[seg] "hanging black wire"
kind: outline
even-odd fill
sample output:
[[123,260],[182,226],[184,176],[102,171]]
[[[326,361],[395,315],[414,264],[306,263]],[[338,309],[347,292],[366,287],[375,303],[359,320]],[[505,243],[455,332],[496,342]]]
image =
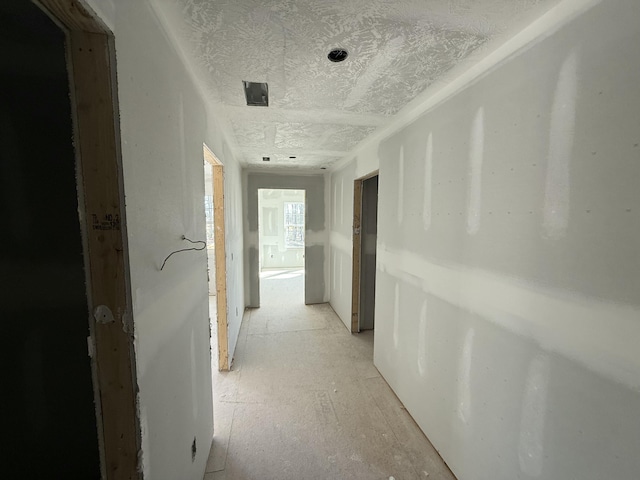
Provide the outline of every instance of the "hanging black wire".
[[205,241],[194,241],[187,238],[183,235],[182,239],[189,242],[193,244],[202,244],[202,246],[197,248],[195,247],[180,249],[172,252],[165,258],[163,262],[160,270],[162,271],[168,259],[173,255],[177,253],[188,251],[201,251],[205,249],[207,245]]

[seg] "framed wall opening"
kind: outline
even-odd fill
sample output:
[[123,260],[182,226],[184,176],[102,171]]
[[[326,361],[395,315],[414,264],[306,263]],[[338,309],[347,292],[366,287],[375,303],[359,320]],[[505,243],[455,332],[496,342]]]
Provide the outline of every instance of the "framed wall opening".
[[224,203],[224,172],[222,163],[207,146],[203,145],[205,176],[205,205],[207,228],[207,253],[209,272],[209,285],[210,327],[212,342],[212,351],[217,351],[217,366],[220,371],[229,371],[227,300],[226,262]]
[[354,181],[354,204],[353,233],[352,296],[351,332],[356,333],[361,331],[374,329],[375,323],[375,289],[376,267],[377,219],[378,195],[378,173],[377,171]]
[[258,189],[296,189],[305,191],[304,303],[307,305],[325,303],[328,299],[326,285],[328,278],[328,255],[329,249],[326,232],[325,198],[325,175],[294,175],[253,172],[246,172],[244,176],[245,200],[244,205],[246,218],[244,235],[245,249],[245,292],[248,308],[257,308],[261,307],[260,290],[259,242],[258,227]]
[[261,306],[267,306],[271,304],[276,305],[283,301],[304,303],[305,259],[305,245],[306,211],[305,190],[293,189],[274,189],[260,188],[258,192],[258,252]]
[[[44,12],[30,1],[0,3],[0,48],[3,53],[0,80],[0,214],[4,222],[0,239],[0,268],[2,280],[2,298],[0,316],[3,320],[2,352],[8,363],[3,380],[3,434],[8,440],[4,453],[3,469],[8,477],[34,476],[43,471],[55,478],[99,478],[101,474],[100,449],[98,441],[98,418],[94,403],[93,371],[87,348],[89,307],[85,282],[85,264],[83,236],[78,210],[79,204],[64,33]],[[39,152],[34,155],[34,142]]]

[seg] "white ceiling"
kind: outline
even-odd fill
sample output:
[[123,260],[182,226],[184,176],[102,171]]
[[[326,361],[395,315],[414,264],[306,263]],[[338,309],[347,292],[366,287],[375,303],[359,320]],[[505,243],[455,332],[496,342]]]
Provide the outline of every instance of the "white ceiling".
[[[385,125],[410,101],[459,63],[479,55],[481,47],[508,40],[517,30],[549,9],[557,0],[153,0],[160,8],[212,98],[224,112],[230,123],[240,160],[251,166],[318,168],[327,167],[347,155],[364,139],[378,128]],[[248,107],[244,97],[242,80],[269,83],[269,107]],[[326,56],[335,46],[349,51],[347,61],[332,64]],[[272,158],[267,165],[262,160],[263,155]]]

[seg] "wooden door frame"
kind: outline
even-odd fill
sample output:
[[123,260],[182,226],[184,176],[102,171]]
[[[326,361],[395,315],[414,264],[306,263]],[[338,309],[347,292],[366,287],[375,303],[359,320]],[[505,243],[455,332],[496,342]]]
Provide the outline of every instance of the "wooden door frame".
[[226,250],[225,243],[226,233],[224,209],[224,172],[222,163],[209,148],[206,144],[203,144],[204,160],[212,166],[214,218],[215,270],[216,294],[218,357],[218,370],[223,371],[229,371],[228,345],[227,290],[226,267]]
[[379,169],[364,176],[358,178],[354,180],[354,196],[353,219],[353,229],[352,272],[352,298],[351,321],[351,333],[360,333],[360,327],[359,316],[360,312],[360,295],[361,273],[362,239],[361,241],[361,223],[363,200],[362,196],[363,186],[363,182],[378,175]]
[[[134,351],[134,339],[122,167],[121,158],[114,36],[94,14],[76,0],[32,0],[65,32],[67,61],[73,122],[80,220],[83,242],[89,312],[90,349],[102,479],[141,479],[137,456],[141,445],[139,419],[136,406],[137,386]],[[69,452],[69,462],[73,462],[73,452]]]

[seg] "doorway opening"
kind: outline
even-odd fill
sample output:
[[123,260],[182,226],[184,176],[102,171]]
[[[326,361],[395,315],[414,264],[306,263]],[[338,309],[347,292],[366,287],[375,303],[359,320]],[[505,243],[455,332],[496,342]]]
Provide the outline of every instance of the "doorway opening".
[[[34,131],[46,150],[45,163],[62,166],[67,155],[50,154],[48,142],[41,137],[67,119],[72,118],[73,136],[66,134],[75,162],[73,177],[77,191],[75,214],[80,226],[84,271],[80,276],[67,270],[68,262],[78,263],[78,256],[58,262],[35,262],[48,269],[52,275],[42,276],[37,283],[47,286],[38,291],[42,298],[36,303],[44,309],[40,317],[48,320],[48,328],[58,328],[59,342],[48,336],[41,337],[40,345],[56,348],[51,356],[44,350],[23,357],[30,369],[21,370],[24,385],[39,385],[56,392],[54,407],[30,415],[30,419],[47,419],[49,423],[62,422],[63,426],[52,434],[34,435],[29,441],[55,436],[57,445],[47,445],[51,452],[61,452],[54,461],[63,462],[62,470],[56,472],[52,463],[25,442],[15,441],[21,455],[28,454],[27,462],[20,462],[21,470],[28,464],[33,469],[37,459],[44,461],[46,470],[54,476],[96,478],[93,474],[64,473],[79,464],[86,446],[77,448],[63,442],[63,433],[74,436],[76,422],[61,418],[61,409],[74,409],[67,399],[71,392],[64,385],[75,380],[73,372],[83,361],[80,357],[69,371],[61,362],[61,353],[75,347],[63,324],[72,320],[70,315],[52,316],[52,309],[68,306],[68,302],[56,293],[68,283],[82,282],[87,309],[82,316],[85,325],[81,352],[85,362],[90,357],[94,414],[93,421],[98,433],[86,441],[89,448],[98,443],[101,478],[139,478],[138,455],[140,448],[140,432],[136,406],[136,377],[125,217],[122,165],[120,155],[115,49],[113,34],[76,0],[38,0],[37,5],[64,31],[66,60],[63,71],[67,76],[71,115],[58,115],[41,129],[32,121],[27,143],[33,141]],[[51,205],[57,195],[48,195],[37,205],[43,213],[32,226],[37,229],[37,234],[30,234],[22,227],[14,230],[28,237],[22,247],[27,246],[32,252],[66,243],[61,226],[62,211]],[[25,57],[28,47],[12,58],[24,73],[39,68],[38,63]],[[39,362],[46,362],[46,368],[60,377],[63,382],[39,377],[34,367]],[[9,20],[31,29],[34,36],[38,33],[40,22],[33,23],[19,16],[8,15]],[[51,108],[51,102],[27,98],[24,105],[40,105],[41,114]],[[24,400],[24,406],[41,405],[42,394],[28,394]],[[59,73],[49,54],[42,63],[47,75]],[[54,82],[50,78],[40,90],[50,91]],[[48,180],[48,184],[58,184],[56,171]],[[52,228],[45,227],[49,217],[56,223]],[[27,196],[27,203],[31,203],[40,193]],[[11,6],[26,5],[31,2],[9,2]],[[29,162],[36,162],[31,151],[28,156]],[[10,184],[17,183],[17,177],[10,176]],[[87,317],[89,337],[85,336]],[[3,26],[2,33],[12,35]],[[26,179],[28,184],[35,186],[31,179]],[[74,459],[69,461],[71,451]]]
[[[0,85],[0,199],[0,214],[3,220],[3,233],[0,237],[0,259],[3,281],[0,315],[3,320],[2,351],[12,367],[6,369],[3,410],[7,413],[3,427],[9,439],[3,468],[9,477],[30,476],[44,470],[54,478],[97,478],[101,476],[100,453],[91,364],[87,349],[89,307],[85,283],[85,266],[76,181],[76,171],[64,34],[44,12],[31,2],[3,2],[0,7],[0,46],[4,52]],[[33,141],[41,146],[41,154],[34,154]]]
[[205,179],[205,209],[207,254],[209,285],[209,300],[211,351],[218,354],[212,356],[212,365],[221,371],[229,371],[227,307],[226,278],[225,230],[224,211],[224,172],[222,163],[208,147],[203,144]]
[[352,316],[351,329],[352,333],[368,330],[373,330],[375,326],[375,295],[376,273],[377,225],[378,195],[378,171],[354,181],[353,255]]
[[305,190],[283,189],[258,189],[258,222],[260,289],[261,306],[278,305],[284,302],[304,303],[305,251]]

